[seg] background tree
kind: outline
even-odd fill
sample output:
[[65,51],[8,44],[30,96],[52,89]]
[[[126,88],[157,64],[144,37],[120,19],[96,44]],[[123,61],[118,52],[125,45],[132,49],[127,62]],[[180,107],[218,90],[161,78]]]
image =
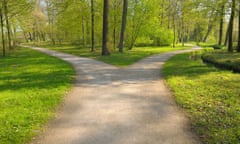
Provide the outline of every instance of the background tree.
[[3,17],[2,11],[2,7],[0,7],[0,16],[1,30],[2,43],[2,47],[3,53],[2,53],[4,57],[6,56],[5,43],[4,30]]
[[236,0],[232,0],[231,14],[229,24],[229,33],[228,38],[229,36],[228,41],[229,41],[228,44],[228,50],[229,52],[233,52],[233,30],[234,24],[235,10]]
[[122,23],[120,37],[119,48],[119,52],[122,53],[123,53],[124,41],[124,35],[126,26],[127,18],[127,14],[128,4],[128,0],[124,0],[123,4],[122,17]]
[[103,32],[102,49],[102,55],[105,56],[110,54],[108,50],[108,46],[107,48],[108,42],[108,16],[109,6],[109,2],[108,0],[104,0],[103,15],[103,28],[102,32]]
[[95,20],[94,16],[95,18],[94,9],[94,0],[91,0],[91,33],[92,31],[91,36],[92,36],[91,40],[92,44],[91,51],[93,52],[94,51],[95,43],[95,39],[94,34],[95,32],[94,27],[95,23],[94,19]]

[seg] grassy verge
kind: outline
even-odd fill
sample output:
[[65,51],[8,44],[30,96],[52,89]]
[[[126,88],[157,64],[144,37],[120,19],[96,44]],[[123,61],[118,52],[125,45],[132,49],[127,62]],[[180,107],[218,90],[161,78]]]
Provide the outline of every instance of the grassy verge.
[[240,98],[240,74],[235,74],[229,71],[219,70],[214,67],[203,64],[200,59],[196,60],[190,60],[191,54],[182,54],[174,57],[169,60],[165,65],[163,71],[167,83],[172,90],[176,99],[177,103],[186,110],[189,115],[192,125],[197,134],[200,136],[204,143],[209,143],[213,144],[220,143],[240,143]]
[[58,45],[54,46],[50,45],[39,45],[39,46],[58,51],[62,52],[67,53],[73,54],[78,56],[87,57],[99,60],[104,62],[110,64],[118,66],[126,66],[131,64],[145,57],[155,54],[157,54],[165,52],[180,50],[184,49],[191,48],[191,46],[187,46],[183,47],[182,46],[178,46],[174,48],[170,47],[136,47],[131,50],[125,50],[123,54],[117,52],[117,50],[112,50],[110,56],[101,56],[100,54],[101,48],[96,48],[94,52],[90,52],[90,48],[81,48],[80,46],[66,45]]
[[217,67],[225,69],[233,70],[232,71],[240,73],[240,53],[230,53],[223,51],[216,51],[218,52],[214,51],[216,52],[207,53],[202,56],[203,61],[214,65]]
[[60,60],[32,50],[20,48],[16,50],[13,54],[5,58],[0,57],[0,144],[23,144],[30,140],[34,136],[40,132],[42,127],[50,118],[54,116],[54,111],[56,107],[61,101],[66,92],[71,86],[72,78],[74,71],[70,65]]

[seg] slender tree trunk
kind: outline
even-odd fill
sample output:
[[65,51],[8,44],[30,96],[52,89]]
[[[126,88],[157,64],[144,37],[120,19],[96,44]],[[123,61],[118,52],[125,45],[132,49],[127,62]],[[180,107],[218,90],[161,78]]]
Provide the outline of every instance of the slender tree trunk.
[[94,7],[94,0],[91,0],[91,45],[92,43],[91,48],[91,52],[93,52],[95,47],[95,33],[94,35],[95,31],[94,29],[95,25],[95,20],[94,16],[95,18]]
[[228,23],[227,31],[226,34],[224,44],[224,46],[227,46],[228,41],[229,37],[229,35],[230,23]]
[[27,33],[29,34],[29,40],[32,42],[33,41],[31,32]]
[[116,29],[117,21],[117,17],[116,13],[117,7],[115,3],[114,8],[115,13],[114,11],[113,22],[113,45],[115,51],[116,48]]
[[219,34],[219,38],[218,45],[222,45],[222,41],[223,29],[224,15],[224,5],[222,5],[221,10],[221,16],[220,21]]
[[4,7],[5,21],[6,19],[7,32],[8,38],[9,50],[12,50],[11,42],[11,38],[10,27],[8,15],[8,8],[6,0],[3,0]]
[[212,30],[213,26],[212,24],[209,24],[206,35],[204,37],[202,41],[202,42],[206,42],[208,37]]
[[239,9],[238,12],[238,42],[237,51],[240,52],[240,1],[238,4]]
[[176,28],[175,21],[175,17],[173,15],[173,31],[174,35],[173,40],[173,49],[175,47],[176,37]]
[[127,18],[127,14],[128,4],[128,0],[124,0],[123,6],[122,17],[122,23],[120,36],[119,47],[119,52],[122,53],[123,53],[124,41],[124,35],[126,26]]
[[103,34],[102,38],[103,36],[102,43],[102,55],[105,56],[110,54],[108,50],[107,43],[108,45],[108,14],[109,6],[109,2],[108,0],[104,0],[103,13],[103,31],[102,36]]
[[232,0],[232,4],[231,15],[229,25],[229,35],[228,48],[228,52],[233,52],[233,27],[234,23],[235,9],[236,0]]
[[82,38],[83,48],[87,47],[86,46],[85,41],[85,29],[84,20],[84,16],[82,16]]
[[2,9],[0,9],[0,14],[1,28],[2,42],[3,55],[5,58],[6,54],[5,47],[5,41],[4,30],[3,26],[4,28],[3,21]]
[[116,48],[116,24],[114,20],[114,22],[113,35],[113,45],[115,51]]

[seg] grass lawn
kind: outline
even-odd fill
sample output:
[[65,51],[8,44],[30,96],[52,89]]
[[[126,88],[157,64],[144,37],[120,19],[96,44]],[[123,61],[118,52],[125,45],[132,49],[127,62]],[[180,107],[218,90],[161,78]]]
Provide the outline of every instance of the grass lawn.
[[211,63],[220,68],[229,69],[240,73],[240,53],[234,52],[236,53],[229,53],[225,51],[221,51],[223,50],[219,51],[214,51],[209,53],[205,53],[203,56],[203,59],[208,62]]
[[58,59],[48,56],[39,52],[24,48],[16,49],[14,53],[5,58],[0,56],[0,144],[23,144],[29,141],[34,136],[38,134],[43,126],[48,120],[54,116],[54,112],[63,99],[63,97],[70,88],[74,73],[72,66]]
[[196,60],[190,60],[189,58],[191,54],[182,54],[172,57],[165,65],[163,71],[166,81],[169,86],[173,92],[177,102],[180,106],[186,110],[190,118],[192,126],[196,132],[200,137],[204,143],[209,143],[213,144],[220,143],[240,143],[240,78],[240,74],[235,74],[229,71],[220,70],[212,66],[208,66],[202,63],[200,59]]
[[174,48],[170,47],[136,47],[131,50],[126,50],[125,49],[124,54],[118,53],[116,49],[116,51],[112,50],[110,56],[101,56],[101,50],[100,48],[96,48],[95,52],[90,52],[90,48],[81,48],[80,46],[64,45],[55,45],[57,46],[49,45],[39,45],[39,47],[43,47],[54,50],[62,52],[67,53],[73,54],[78,56],[87,57],[102,61],[106,63],[118,66],[126,66],[138,61],[143,58],[151,55],[156,54],[172,51],[180,50],[184,49],[191,48],[191,46],[187,46],[183,47],[182,46],[178,46]]

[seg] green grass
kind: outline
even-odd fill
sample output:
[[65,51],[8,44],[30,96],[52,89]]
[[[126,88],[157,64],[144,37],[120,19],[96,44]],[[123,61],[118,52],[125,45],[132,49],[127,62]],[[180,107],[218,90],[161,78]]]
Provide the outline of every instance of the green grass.
[[23,48],[15,50],[15,52],[6,58],[0,57],[0,144],[23,144],[29,141],[34,136],[41,132],[42,128],[46,122],[54,116],[54,112],[63,99],[63,97],[70,88],[74,73],[72,66],[60,60],[32,50]]
[[203,58],[204,61],[211,63],[220,68],[222,68],[232,70],[236,72],[239,72],[240,74],[240,53],[234,52],[236,53],[230,53],[223,51],[216,51],[209,53],[205,53],[202,58]]
[[151,55],[156,54],[172,51],[180,50],[184,49],[191,48],[190,46],[186,46],[184,47],[180,46],[174,47],[176,48],[168,47],[136,47],[131,50],[125,50],[123,54],[117,52],[117,49],[116,51],[112,50],[110,56],[101,56],[101,50],[100,48],[96,48],[95,52],[90,52],[90,48],[81,48],[80,46],[66,45],[58,45],[54,46],[50,45],[39,45],[40,47],[44,47],[50,49],[62,52],[67,53],[73,54],[79,56],[91,58],[102,61],[106,63],[118,66],[126,66],[138,61],[143,58]]
[[219,70],[212,66],[208,66],[202,63],[200,59],[196,60],[191,60],[192,54],[183,54],[172,57],[165,65],[163,71],[167,83],[173,92],[177,102],[180,106],[186,110],[191,121],[193,128],[203,142],[212,144],[221,143],[240,143],[240,85],[240,74],[235,74],[229,71]]

